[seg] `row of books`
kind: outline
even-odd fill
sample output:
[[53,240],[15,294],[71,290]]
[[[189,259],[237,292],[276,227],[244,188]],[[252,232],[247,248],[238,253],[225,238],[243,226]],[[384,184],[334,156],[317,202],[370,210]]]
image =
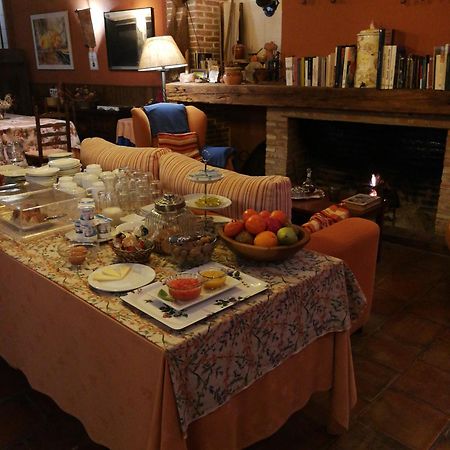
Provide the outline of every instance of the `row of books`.
[[[407,54],[402,47],[392,44],[387,44],[379,48],[377,57],[376,82],[376,87],[380,89],[398,89],[402,88],[415,89],[425,89],[450,90],[450,61],[449,50],[450,44],[435,47],[432,55]],[[356,45],[337,45],[334,52],[326,56],[295,57],[291,56],[285,58],[286,79],[286,85],[291,86],[310,87],[310,86],[343,88],[354,87],[355,75],[357,68],[357,50]]]

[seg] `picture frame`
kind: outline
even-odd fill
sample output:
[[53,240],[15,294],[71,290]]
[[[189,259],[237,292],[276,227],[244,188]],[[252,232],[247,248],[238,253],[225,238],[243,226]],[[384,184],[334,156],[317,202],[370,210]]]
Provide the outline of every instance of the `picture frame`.
[[73,70],[74,68],[68,13],[67,11],[30,15],[37,69],[64,70]]
[[104,12],[105,32],[108,61],[109,70],[138,70],[139,62],[144,44],[147,38],[155,37],[154,9],[150,7],[120,10]]

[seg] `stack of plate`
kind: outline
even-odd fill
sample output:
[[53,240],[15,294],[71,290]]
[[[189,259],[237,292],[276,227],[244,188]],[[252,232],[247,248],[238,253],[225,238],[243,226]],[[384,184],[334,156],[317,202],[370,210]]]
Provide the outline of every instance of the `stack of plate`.
[[48,166],[54,168],[59,168],[59,176],[67,175],[71,176],[79,172],[80,172],[81,166],[80,161],[75,158],[57,158],[49,161]]
[[25,181],[26,168],[21,167],[14,165],[10,164],[8,165],[4,165],[0,166],[0,175],[3,175],[5,177],[4,184],[15,183],[22,181]]
[[44,186],[51,187],[57,180],[57,176],[59,172],[59,169],[55,167],[41,166],[43,167],[33,168],[27,169],[26,172],[25,177],[28,182],[38,184]]
[[48,155],[48,160],[51,161],[57,159],[66,158],[70,158],[72,157],[72,153],[71,152],[61,151],[63,152],[58,152],[52,153]]

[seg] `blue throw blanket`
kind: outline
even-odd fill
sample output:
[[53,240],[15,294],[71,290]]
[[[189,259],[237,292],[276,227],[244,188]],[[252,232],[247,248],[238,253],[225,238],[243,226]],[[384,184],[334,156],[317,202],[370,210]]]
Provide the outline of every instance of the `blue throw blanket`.
[[227,161],[228,157],[236,151],[233,147],[225,147],[205,146],[202,151],[202,156],[208,164],[221,168],[225,168]]
[[155,136],[160,132],[176,134],[189,132],[189,129],[186,110],[184,105],[168,103],[156,103],[158,104],[147,105],[143,108],[149,120],[151,127],[152,135]]

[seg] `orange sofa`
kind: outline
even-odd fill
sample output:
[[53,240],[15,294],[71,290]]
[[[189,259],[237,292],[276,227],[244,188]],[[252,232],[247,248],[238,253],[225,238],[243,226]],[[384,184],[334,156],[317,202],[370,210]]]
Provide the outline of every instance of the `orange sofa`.
[[[81,161],[84,166],[94,163],[100,164],[104,170],[112,170],[118,167],[128,167],[138,170],[151,171],[154,177],[160,179],[163,189],[167,192],[174,192],[182,195],[197,192],[203,192],[203,185],[191,182],[186,178],[187,174],[199,170],[204,167],[202,163],[164,148],[136,148],[122,147],[99,138],[87,138],[81,144]],[[312,234],[306,248],[339,258],[345,261],[356,277],[367,299],[367,306],[364,312],[352,325],[352,332],[366,323],[369,317],[372,305],[379,236],[379,227],[374,222],[359,218],[349,218]],[[231,206],[221,211],[223,215],[236,218],[247,208],[275,210],[280,208],[290,214],[292,205],[290,193],[291,185],[289,178],[277,175],[271,176],[249,176],[222,169],[224,176],[222,180],[208,186],[211,193],[228,197],[232,200]]]

